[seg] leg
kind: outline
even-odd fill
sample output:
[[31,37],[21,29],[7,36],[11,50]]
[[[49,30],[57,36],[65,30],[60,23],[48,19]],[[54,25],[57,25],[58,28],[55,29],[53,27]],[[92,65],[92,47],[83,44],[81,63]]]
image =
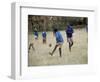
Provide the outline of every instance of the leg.
[[52,52],[53,53],[49,53],[50,55],[54,55],[53,54],[58,46],[59,45],[55,45],[55,47]]
[[46,38],[44,41],[46,45]]
[[71,48],[73,45],[73,40],[71,43]]
[[69,41],[69,50],[71,53],[71,43]]
[[45,43],[47,43],[47,40],[45,38]]
[[61,48],[60,46],[59,51],[60,57],[62,57],[61,53],[62,54]]
[[43,44],[46,44],[46,39],[43,39]]
[[61,47],[62,49],[62,44],[59,44],[59,54],[61,58],[62,56],[62,50]]
[[31,46],[31,44],[29,44],[28,53],[29,53]]
[[43,45],[44,43],[44,38],[43,40]]
[[32,47],[35,52],[34,44],[32,44]]
[[73,45],[73,39],[71,37],[70,41],[71,45],[70,43],[70,47],[74,46]]
[[67,38],[67,42],[69,43],[69,50],[71,53],[71,43],[70,38]]
[[46,43],[46,39],[45,37],[43,42],[44,42],[45,45]]

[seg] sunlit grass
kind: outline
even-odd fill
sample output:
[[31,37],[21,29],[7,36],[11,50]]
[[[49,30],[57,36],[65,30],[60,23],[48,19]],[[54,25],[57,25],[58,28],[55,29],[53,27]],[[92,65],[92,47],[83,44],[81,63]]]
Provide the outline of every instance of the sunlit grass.
[[[69,52],[67,40],[65,31],[61,31],[61,35],[62,34],[64,39],[64,43],[62,47],[62,56],[60,59],[59,54],[58,48],[55,52],[53,56],[50,56],[49,53],[50,52],[52,51],[56,43],[55,37],[54,37],[52,32],[47,32],[47,44],[43,44],[42,41],[42,36],[40,31],[39,35],[39,39],[38,40],[34,40],[34,35],[32,33],[28,35],[29,37],[29,43],[33,42],[34,44],[35,50],[34,52],[31,48],[29,55],[28,53],[28,65],[31,66],[52,65],[63,65],[78,64],[87,64],[88,62],[88,53],[87,55],[88,49],[88,35],[85,29],[75,29],[74,32],[73,36],[74,44],[72,48],[72,50],[73,51]],[[49,48],[49,44],[52,44],[51,48],[50,46]]]

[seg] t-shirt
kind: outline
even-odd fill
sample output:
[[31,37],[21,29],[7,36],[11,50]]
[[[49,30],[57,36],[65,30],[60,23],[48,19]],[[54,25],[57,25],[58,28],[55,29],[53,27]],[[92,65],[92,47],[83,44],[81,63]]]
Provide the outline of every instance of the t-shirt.
[[66,30],[66,34],[69,33],[67,34],[72,33],[73,33],[73,29],[72,26],[68,26]]
[[46,32],[42,32],[42,37],[45,38],[46,38]]
[[56,39],[57,44],[59,42],[64,42],[63,38],[60,32],[58,31],[55,33]]
[[68,26],[66,30],[66,33],[67,37],[72,37],[73,30],[72,26]]
[[34,33],[35,36],[38,36],[38,32],[36,30]]

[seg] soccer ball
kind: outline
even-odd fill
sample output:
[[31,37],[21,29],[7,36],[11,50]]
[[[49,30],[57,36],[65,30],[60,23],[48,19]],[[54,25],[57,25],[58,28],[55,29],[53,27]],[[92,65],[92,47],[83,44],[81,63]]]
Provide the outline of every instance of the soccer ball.
[[50,42],[49,47],[52,47],[52,44]]

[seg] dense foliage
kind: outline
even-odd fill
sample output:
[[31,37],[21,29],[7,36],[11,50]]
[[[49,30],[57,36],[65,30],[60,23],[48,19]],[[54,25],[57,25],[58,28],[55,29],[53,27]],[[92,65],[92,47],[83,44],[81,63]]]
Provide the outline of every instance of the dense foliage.
[[33,30],[36,29],[39,31],[52,31],[52,29],[56,27],[57,28],[60,30],[65,30],[68,24],[70,24],[74,27],[73,28],[77,29],[75,28],[85,28],[83,27],[87,26],[88,22],[88,18],[84,17],[71,17],[67,16],[69,17],[61,16],[42,16],[32,15],[28,15],[28,28],[29,32],[35,31]]

